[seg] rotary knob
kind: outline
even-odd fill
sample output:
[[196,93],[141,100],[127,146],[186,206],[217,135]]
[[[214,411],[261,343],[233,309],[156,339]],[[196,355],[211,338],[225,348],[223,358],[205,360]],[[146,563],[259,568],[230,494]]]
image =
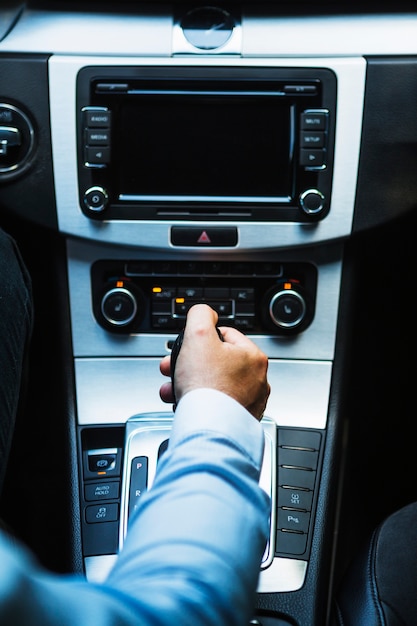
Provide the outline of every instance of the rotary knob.
[[319,217],[323,212],[325,208],[325,197],[319,190],[315,189],[308,189],[300,194],[299,201],[300,208],[302,209],[305,214],[311,217]]
[[85,208],[91,213],[96,214],[103,212],[107,206],[109,200],[107,191],[103,188],[99,186],[93,186],[85,191],[83,200]]
[[269,307],[269,314],[272,321],[277,327],[287,330],[295,329],[301,325],[305,319],[307,310],[306,303],[302,294],[292,288],[283,288],[273,294],[270,300]]
[[107,323],[114,327],[124,327],[130,324],[136,317],[138,310],[138,302],[136,297],[132,290],[125,287],[121,280],[121,285],[109,289],[103,296],[101,302],[101,312]]

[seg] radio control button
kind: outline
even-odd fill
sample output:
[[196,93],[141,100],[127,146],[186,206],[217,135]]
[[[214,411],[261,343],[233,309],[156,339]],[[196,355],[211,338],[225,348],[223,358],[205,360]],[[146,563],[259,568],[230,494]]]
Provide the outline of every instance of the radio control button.
[[324,147],[324,143],[325,135],[323,132],[305,131],[301,131],[300,144],[302,148],[313,148],[315,149]]
[[315,95],[317,92],[317,86],[313,85],[291,84],[285,85],[283,89],[284,93],[288,94],[307,95]]
[[84,111],[85,119],[85,125],[89,127],[100,128],[106,128],[110,127],[111,119],[111,112],[107,110],[103,109],[88,109]]
[[108,146],[110,143],[110,132],[106,129],[87,129],[86,134],[86,143],[90,146],[97,146],[95,145],[104,146]]
[[329,113],[327,110],[323,109],[324,110],[308,110],[304,111],[301,115],[301,128],[307,130],[326,130]]
[[99,146],[95,147],[91,146],[87,146],[85,149],[85,154],[86,166],[91,165],[107,165],[110,161],[110,148],[107,146]]
[[320,214],[323,210],[325,206],[325,198],[323,194],[319,191],[315,189],[310,189],[303,192],[300,196],[299,201],[300,207],[306,214],[312,216]]
[[108,195],[105,189],[97,186],[89,188],[84,195],[84,204],[87,209],[94,212],[99,212],[103,211],[106,207],[108,202]]
[[303,147],[300,151],[300,165],[309,168],[322,168],[325,164],[325,154],[326,154],[324,149],[317,149],[313,148],[309,149]]

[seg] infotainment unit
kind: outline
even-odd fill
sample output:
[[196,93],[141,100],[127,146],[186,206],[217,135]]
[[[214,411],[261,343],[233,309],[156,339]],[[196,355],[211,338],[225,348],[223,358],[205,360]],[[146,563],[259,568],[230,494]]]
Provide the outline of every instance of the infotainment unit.
[[330,208],[336,100],[336,77],[327,69],[224,67],[146,67],[86,67],[79,72],[77,84],[78,164],[80,206],[89,217],[109,219],[211,220],[309,221],[325,217]]

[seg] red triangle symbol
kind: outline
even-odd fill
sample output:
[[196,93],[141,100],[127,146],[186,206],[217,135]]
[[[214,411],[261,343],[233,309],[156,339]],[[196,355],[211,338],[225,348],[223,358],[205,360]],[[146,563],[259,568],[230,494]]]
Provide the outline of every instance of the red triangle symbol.
[[197,243],[211,243],[211,240],[208,235],[206,231],[203,231],[197,241]]

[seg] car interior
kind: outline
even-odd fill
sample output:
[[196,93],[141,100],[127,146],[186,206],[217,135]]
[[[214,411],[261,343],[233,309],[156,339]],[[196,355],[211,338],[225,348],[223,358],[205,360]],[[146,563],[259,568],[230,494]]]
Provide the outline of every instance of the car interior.
[[188,2],[5,0],[0,9],[0,226],[16,239],[33,281],[35,321],[0,513],[9,528],[53,573],[79,573],[92,583],[104,580],[122,547],[129,518],[144,491],[151,488],[157,465],[168,444],[173,412],[159,397],[161,357],[170,354],[191,305],[203,301],[217,310],[220,325],[231,325],[249,336],[268,355],[271,392],[264,418],[265,450],[260,484],[271,497],[270,537],[261,567],[252,623],[264,626],[330,626],[334,601],[349,566],[374,529],[393,512],[417,500],[413,350],[416,343],[415,307],[417,172],[417,10],[402,2],[194,1]]

